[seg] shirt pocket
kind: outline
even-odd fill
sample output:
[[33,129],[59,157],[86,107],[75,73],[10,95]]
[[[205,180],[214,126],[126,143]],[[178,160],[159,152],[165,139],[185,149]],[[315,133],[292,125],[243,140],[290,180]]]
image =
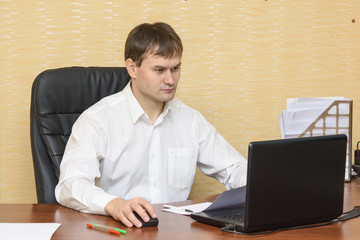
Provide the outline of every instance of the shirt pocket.
[[187,188],[191,188],[194,178],[196,169],[197,155],[195,150],[191,148],[168,148],[168,183],[170,187],[182,189]]

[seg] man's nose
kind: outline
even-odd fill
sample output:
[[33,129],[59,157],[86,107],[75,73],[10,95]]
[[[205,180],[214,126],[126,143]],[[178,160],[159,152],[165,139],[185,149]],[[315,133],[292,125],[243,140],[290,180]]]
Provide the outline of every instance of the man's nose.
[[164,77],[165,79],[164,78],[164,83],[170,85],[174,84],[175,80],[175,76],[174,75],[171,71],[172,70],[167,70]]

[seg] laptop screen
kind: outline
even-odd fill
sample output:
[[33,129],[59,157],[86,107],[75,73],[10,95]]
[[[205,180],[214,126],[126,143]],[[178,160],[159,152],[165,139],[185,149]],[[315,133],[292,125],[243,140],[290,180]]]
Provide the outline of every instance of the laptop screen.
[[332,219],[342,214],[347,140],[346,135],[328,136],[288,139],[249,143],[249,154],[248,177],[246,199],[245,228],[254,230],[266,228],[272,228],[308,224]]

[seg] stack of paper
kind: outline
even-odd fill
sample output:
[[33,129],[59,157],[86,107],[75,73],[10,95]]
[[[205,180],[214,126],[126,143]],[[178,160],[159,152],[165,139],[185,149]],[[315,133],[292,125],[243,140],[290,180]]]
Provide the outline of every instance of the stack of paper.
[[[294,138],[304,136],[311,136],[306,130],[313,130],[311,135],[314,136],[337,134],[342,133],[347,134],[349,133],[344,130],[349,129],[349,117],[350,109],[349,104],[340,104],[338,106],[331,107],[335,101],[350,101],[352,100],[341,97],[335,97],[331,98],[292,98],[287,100],[287,109],[283,111],[279,117],[281,133],[282,138]],[[314,122],[315,129],[309,129]],[[326,110],[330,110],[327,113]]]

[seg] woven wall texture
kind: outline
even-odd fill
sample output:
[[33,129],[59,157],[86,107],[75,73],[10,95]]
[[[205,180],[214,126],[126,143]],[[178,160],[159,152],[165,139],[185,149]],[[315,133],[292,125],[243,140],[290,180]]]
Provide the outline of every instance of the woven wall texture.
[[[335,1],[331,0],[310,0],[298,1],[276,0],[200,0],[139,0],[135,1],[39,0],[28,1],[16,0],[0,0],[0,190],[0,203],[35,203],[36,199],[30,144],[29,116],[31,85],[36,76],[46,69],[70,66],[123,66],[123,46],[128,32],[135,26],[143,22],[165,21],[171,24],[183,39],[184,49],[181,83],[178,90],[177,97],[203,114],[240,153],[247,157],[247,146],[250,141],[280,138],[278,116],[286,106],[286,99],[292,97],[318,97],[343,96],[354,100],[353,129],[353,144],[359,140],[360,62],[360,4],[358,0]],[[191,197],[213,194],[225,190],[221,184],[202,175],[198,172]]]

